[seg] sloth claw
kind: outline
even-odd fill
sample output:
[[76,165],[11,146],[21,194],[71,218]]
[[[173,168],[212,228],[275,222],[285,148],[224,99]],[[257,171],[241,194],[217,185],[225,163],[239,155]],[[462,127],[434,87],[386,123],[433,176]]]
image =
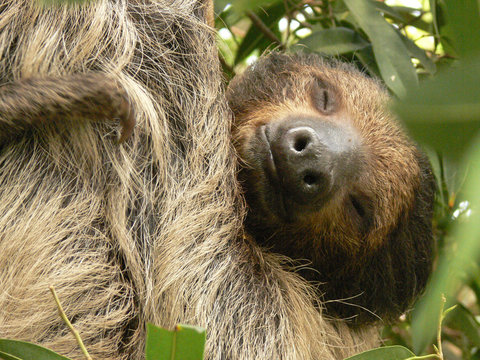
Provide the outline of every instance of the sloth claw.
[[118,143],[122,143],[126,141],[133,133],[134,128],[136,124],[135,115],[134,117],[134,112],[127,99],[126,99],[121,103],[121,107],[120,112],[121,110],[120,122],[122,129]]

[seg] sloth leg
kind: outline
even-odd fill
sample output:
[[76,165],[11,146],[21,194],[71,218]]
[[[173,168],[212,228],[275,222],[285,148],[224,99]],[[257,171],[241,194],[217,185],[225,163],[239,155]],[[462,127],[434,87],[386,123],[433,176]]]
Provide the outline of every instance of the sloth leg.
[[88,73],[55,77],[31,78],[20,80],[0,86],[0,141],[5,140],[9,137],[21,134],[29,128],[41,126],[44,122],[57,121],[62,121],[66,119],[87,119],[91,121],[102,121],[118,119],[122,127],[122,131],[119,142],[123,142],[132,134],[135,123],[135,118],[127,97],[125,90],[106,74],[96,73]]

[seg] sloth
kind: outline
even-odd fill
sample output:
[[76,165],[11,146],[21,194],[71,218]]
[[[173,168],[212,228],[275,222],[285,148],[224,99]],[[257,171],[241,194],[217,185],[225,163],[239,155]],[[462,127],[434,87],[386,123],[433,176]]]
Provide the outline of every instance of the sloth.
[[[228,101],[235,118],[232,130],[233,141],[239,155],[241,167],[239,179],[243,187],[249,210],[244,224],[246,232],[252,240],[268,250],[307,264],[296,271],[317,288],[330,315],[336,318],[348,319],[350,324],[359,325],[376,321],[393,321],[409,308],[424,288],[431,270],[433,247],[431,222],[435,185],[429,162],[386,110],[387,94],[379,83],[366,77],[351,66],[314,55],[273,53],[260,60],[231,82],[227,92]],[[94,72],[89,74],[25,79],[0,87],[0,142],[43,124],[44,119],[54,122],[66,117],[87,118],[96,120],[118,119],[122,128],[119,142],[123,142],[131,136],[136,121],[124,89],[104,74]]]
[[232,134],[241,164],[239,178],[243,187],[249,209],[245,225],[247,233],[265,249],[308,263],[297,271],[322,293],[325,305],[330,315],[347,319],[353,324],[363,324],[378,320],[391,321],[407,310],[424,288],[431,270],[433,257],[432,218],[435,184],[430,166],[425,156],[407,136],[391,114],[385,108],[389,96],[379,83],[365,76],[351,66],[311,54],[292,54],[273,53],[260,60],[231,82],[226,95],[235,117]]
[[[206,23],[212,23],[212,1],[182,0],[103,0],[73,6],[39,7],[31,0],[0,1],[0,294],[0,337],[35,342],[74,359],[83,355],[57,312],[48,287],[55,286],[64,309],[93,358],[118,360],[143,359],[147,321],[169,329],[182,322],[207,328],[205,359],[341,359],[378,345],[377,318],[392,319],[407,308],[424,287],[432,263],[431,216],[434,187],[427,161],[383,107],[388,98],[383,88],[345,65],[306,55],[271,54],[231,82],[227,95],[236,120],[233,127],[225,96],[214,33]],[[243,165],[237,179],[237,161],[231,135]],[[292,272],[291,261],[310,263]],[[247,218],[240,190],[243,189],[249,208]]]

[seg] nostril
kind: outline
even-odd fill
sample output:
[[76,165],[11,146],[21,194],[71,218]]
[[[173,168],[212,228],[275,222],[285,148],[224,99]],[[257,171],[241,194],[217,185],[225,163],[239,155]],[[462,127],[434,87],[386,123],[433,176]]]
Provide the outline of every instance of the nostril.
[[300,137],[296,139],[294,143],[294,149],[298,152],[300,152],[304,150],[307,146],[309,142],[309,139],[306,137]]
[[310,174],[306,174],[303,179],[304,183],[306,183],[308,185],[312,185],[316,184],[318,180],[316,175]]

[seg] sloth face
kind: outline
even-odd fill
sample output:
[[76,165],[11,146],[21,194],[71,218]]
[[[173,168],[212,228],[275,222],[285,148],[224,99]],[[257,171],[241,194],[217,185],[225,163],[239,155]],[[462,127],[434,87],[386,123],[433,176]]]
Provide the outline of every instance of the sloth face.
[[[429,164],[385,108],[388,97],[383,88],[376,82],[344,64],[326,61],[314,55],[292,55],[272,54],[252,66],[242,75],[232,81],[227,94],[235,119],[232,135],[240,160],[239,179],[243,187],[249,210],[246,222],[247,230],[259,244],[293,259],[306,260],[312,265],[313,271],[303,271],[302,275],[309,280],[333,283],[337,277],[353,276],[350,271],[357,271],[379,253],[399,242],[412,250],[417,246],[431,248],[431,219],[435,187]],[[422,267],[429,267],[431,257],[422,253]],[[362,293],[369,289],[355,289]],[[332,295],[338,294],[330,289]]]

